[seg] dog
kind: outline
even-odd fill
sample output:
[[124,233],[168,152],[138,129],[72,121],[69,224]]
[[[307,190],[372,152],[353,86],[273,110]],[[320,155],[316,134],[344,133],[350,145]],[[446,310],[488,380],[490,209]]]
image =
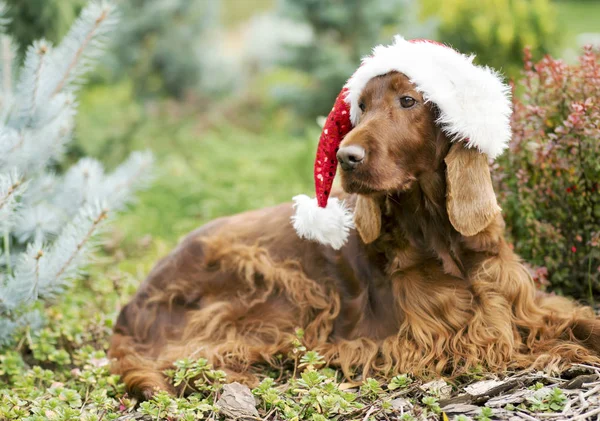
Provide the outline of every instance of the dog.
[[504,223],[493,191],[487,156],[459,141],[452,141],[439,125],[439,111],[403,73],[391,72],[372,78],[362,91],[361,106],[365,111],[355,127],[343,140],[337,153],[342,168],[341,179],[343,191],[335,195],[353,209],[356,229],[350,231],[347,243],[339,250],[297,237],[290,222],[294,212],[292,203],[218,219],[189,234],[172,253],[157,264],[131,301],[120,312],[109,349],[115,369],[130,390],[148,398],[156,388],[173,391],[163,373],[176,359],[202,357],[227,372],[230,378],[253,382],[252,365],[257,363],[278,364],[277,355],[290,352],[297,327],[304,330],[303,344],[323,355],[329,364],[339,367],[347,377],[407,373],[424,378],[436,375],[458,376],[478,367],[495,372],[525,368],[562,369],[572,363],[600,364],[600,321],[591,309],[566,298],[538,292],[526,268],[503,237]]

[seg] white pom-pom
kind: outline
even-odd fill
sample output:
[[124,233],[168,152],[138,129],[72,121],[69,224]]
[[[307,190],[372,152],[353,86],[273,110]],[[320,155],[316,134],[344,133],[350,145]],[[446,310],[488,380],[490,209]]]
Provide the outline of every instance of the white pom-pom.
[[298,195],[293,198],[294,203],[295,213],[292,217],[293,226],[300,237],[310,240],[313,240],[325,245],[329,245],[336,250],[340,249],[346,242],[348,238],[350,229],[354,228],[353,217],[351,210],[346,207],[344,203],[336,198],[329,198],[326,209],[319,207],[316,198],[311,198],[305,195]]

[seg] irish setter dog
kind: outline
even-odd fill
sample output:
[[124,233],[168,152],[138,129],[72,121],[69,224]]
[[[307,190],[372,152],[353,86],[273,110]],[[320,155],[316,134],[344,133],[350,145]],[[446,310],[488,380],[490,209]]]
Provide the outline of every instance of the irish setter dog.
[[[304,328],[304,345],[321,353],[330,364],[341,368],[347,376],[409,373],[421,377],[436,375],[457,376],[477,366],[492,371],[533,367],[558,370],[573,362],[600,363],[600,322],[590,308],[580,306],[570,299],[537,292],[527,270],[503,238],[504,225],[491,183],[487,155],[448,139],[436,123],[437,112],[402,73],[393,72],[371,79],[360,98],[368,111],[341,144],[340,153],[352,148],[365,157],[359,166],[342,165],[342,198],[354,208],[356,228],[341,251],[298,238],[291,224],[292,204],[287,204],[218,219],[191,233],[170,255],[160,261],[118,317],[110,349],[115,369],[131,391],[149,397],[156,388],[171,390],[162,372],[178,359],[203,357],[229,373],[229,378],[253,382],[251,366],[257,363],[276,363],[276,355],[290,352],[296,328]],[[410,110],[397,106],[399,91],[410,98]]]

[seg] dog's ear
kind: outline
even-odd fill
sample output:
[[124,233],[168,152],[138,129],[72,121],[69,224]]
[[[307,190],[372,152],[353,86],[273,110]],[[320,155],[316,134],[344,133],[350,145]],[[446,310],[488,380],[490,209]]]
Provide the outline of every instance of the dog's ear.
[[462,143],[458,142],[452,145],[445,159],[447,168],[446,172],[447,190],[447,210],[451,224],[460,233],[465,236],[472,236],[482,231],[488,226],[501,210],[497,203],[496,196],[493,189],[489,168],[486,155],[475,149],[466,148]]
[[354,222],[357,230],[362,240],[366,244],[372,243],[380,236],[381,226],[381,210],[379,205],[375,199],[367,196],[359,195],[357,198],[354,211]]

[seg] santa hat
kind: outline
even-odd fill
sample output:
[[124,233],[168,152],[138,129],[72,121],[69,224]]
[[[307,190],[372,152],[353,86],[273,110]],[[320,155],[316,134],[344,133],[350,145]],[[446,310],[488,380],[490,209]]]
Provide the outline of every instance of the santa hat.
[[440,112],[438,122],[451,141],[463,141],[467,147],[475,148],[493,158],[499,156],[507,146],[511,136],[510,117],[512,112],[509,88],[498,73],[491,69],[473,64],[473,56],[466,56],[447,46],[433,41],[419,39],[408,41],[398,35],[390,46],[381,45],[374,48],[372,55],[364,58],[360,67],[350,78],[338,96],[323,128],[318,147],[314,168],[316,198],[312,199],[305,195],[294,196],[295,215],[291,218],[299,237],[317,241],[337,249],[344,245],[353,226],[353,214],[338,198],[329,198],[338,163],[336,153],[343,138],[357,124],[360,115],[359,98],[368,81],[375,77],[395,71],[405,74],[422,94],[425,100],[435,104]]

